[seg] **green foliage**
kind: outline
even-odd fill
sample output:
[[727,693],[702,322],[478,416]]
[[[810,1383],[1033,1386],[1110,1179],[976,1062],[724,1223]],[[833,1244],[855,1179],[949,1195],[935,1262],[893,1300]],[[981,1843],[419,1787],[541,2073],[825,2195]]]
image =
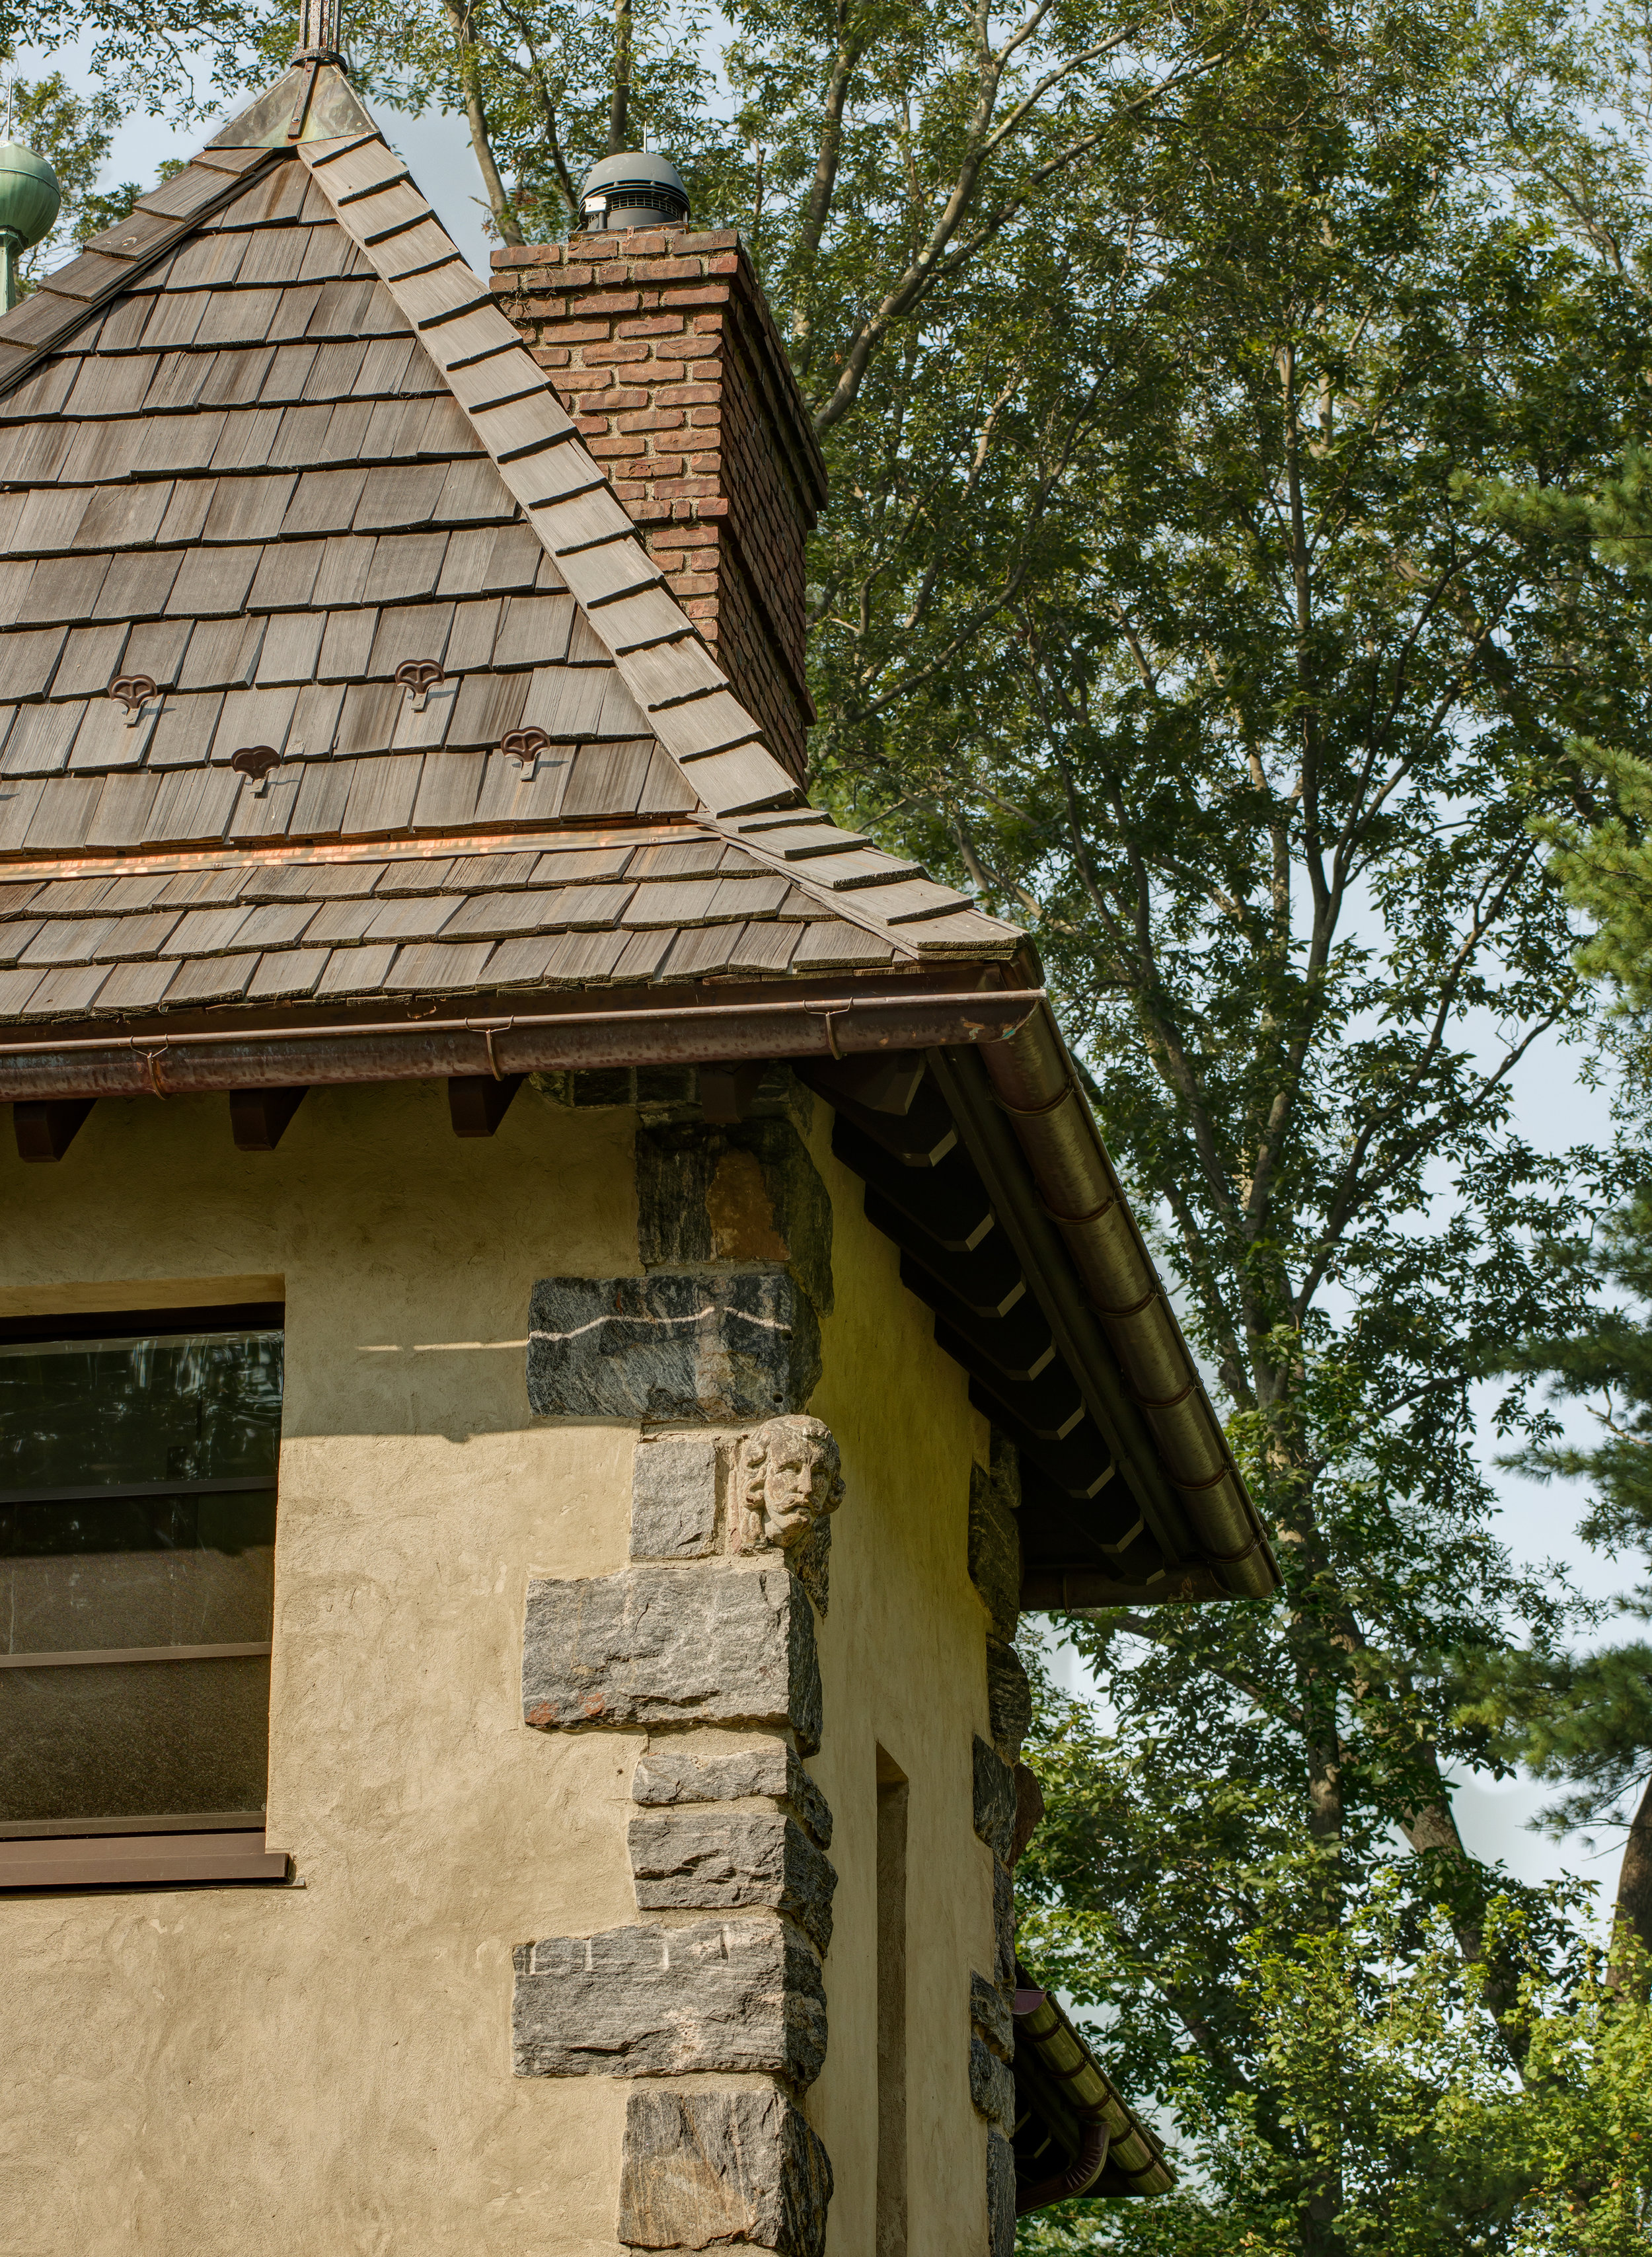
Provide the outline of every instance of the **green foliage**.
[[[1637,1638],[1578,1654],[1542,1649],[1486,1654],[1472,1673],[1479,1695],[1460,1713],[1487,1728],[1504,1758],[1523,1761],[1539,1778],[1567,1782],[1571,1790],[1542,1815],[1556,1834],[1598,1824],[1627,1829],[1615,1914],[1637,1936],[1642,1953],[1652,1949],[1652,1645]],[[1629,1305],[1605,1301],[1570,1335],[1528,1341],[1518,1353],[1521,1366],[1550,1377],[1557,1396],[1595,1404],[1600,1437],[1591,1448],[1580,1448],[1551,1432],[1533,1439],[1519,1461],[1528,1475],[1587,1482],[1593,1494],[1579,1532],[1609,1556],[1637,1560],[1643,1580],[1617,1603],[1620,1613],[1652,1619],[1652,1333],[1644,1313],[1652,1298],[1652,1196],[1643,1192],[1606,1224],[1584,1269],[1600,1292],[1625,1292]]]
[[[1191,2257],[1299,2251],[1308,2233],[1351,2257],[1539,2257],[1563,2251],[1642,2257],[1652,2244],[1652,2012],[1634,1989],[1611,1985],[1579,1923],[1584,1890],[1498,1891],[1485,1906],[1486,1961],[1465,1966],[1450,1905],[1430,1897],[1428,1873],[1392,1848],[1373,1859],[1333,1926],[1322,1919],[1326,1875],[1283,1803],[1230,1767],[1189,1794],[1167,1870],[1150,1855],[1166,1837],[1138,1824],[1144,1800],[1172,1804],[1175,1785],[1128,1732],[1104,1735],[1089,1704],[1066,1698],[1035,1668],[1039,1707],[1035,1764],[1055,1812],[1020,1868],[1023,1956],[1104,2017],[1092,2042],[1139,2098],[1158,2063],[1156,2095],[1182,2128],[1178,2190],[1158,2202],[1072,2203],[1022,2223],[1018,2246],[1029,2257],[1091,2251]],[[1215,1899],[1238,1915],[1239,1936],[1211,2024],[1190,2024],[1179,2001],[1205,1986]],[[1167,2052],[1147,2027],[1154,1995],[1181,2041]],[[1487,2001],[1489,1963],[1514,1978],[1512,2002]],[[1517,2027],[1524,2076],[1516,2077],[1500,2038]],[[1117,1863],[1120,1840],[1134,1840],[1140,1855],[1127,1876]]]
[[[97,185],[123,113],[117,98],[104,89],[87,97],[75,91],[60,70],[37,81],[13,79],[11,83],[13,135],[52,165],[63,195],[58,223],[49,235],[19,260],[20,279],[26,291],[51,265],[60,263],[68,249],[127,215],[144,188],[131,183],[102,191]],[[9,51],[0,47],[0,63],[10,60]]]

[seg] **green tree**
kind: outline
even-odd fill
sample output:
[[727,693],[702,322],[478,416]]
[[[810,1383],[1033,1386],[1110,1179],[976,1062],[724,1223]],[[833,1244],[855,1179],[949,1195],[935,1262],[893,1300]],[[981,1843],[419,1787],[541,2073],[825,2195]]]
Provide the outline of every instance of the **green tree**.
[[[1166,2097],[1182,2132],[1177,2191],[1157,2203],[1070,2204],[1022,2223],[1019,2246],[1030,2257],[1103,2249],[1162,2257],[1284,2256],[1301,2248],[1304,2201],[1328,2181],[1339,2190],[1331,2230],[1347,2257],[1644,2256],[1652,2247],[1652,2014],[1642,1987],[1613,1983],[1588,1935],[1583,1886],[1492,1893],[1484,1908],[1489,1959],[1465,1964],[1450,1903],[1431,1897],[1398,1843],[1370,1857],[1333,1928],[1319,1917],[1321,1882],[1288,1794],[1239,1771],[1207,1780],[1200,1794],[1130,1733],[1102,1730],[1091,1703],[1060,1694],[1032,1655],[1037,1696],[1037,1767],[1053,1812],[1019,1868],[1023,1950],[1105,2017],[1095,2041],[1125,2077],[1152,2074],[1154,2042],[1140,2019],[1142,1995],[1156,1992],[1167,2020],[1185,2019],[1182,2001],[1206,1995],[1215,2012],[1199,2042],[1182,2048]],[[1487,1962],[1496,1963],[1511,1995],[1489,1999]],[[1225,1984],[1211,1991],[1205,1970],[1212,1955],[1227,1966]],[[1514,2030],[1523,2068],[1516,2077],[1503,2040]]]
[[1108,1136],[1147,1211],[1280,1545],[1287,1589],[1279,1607],[1103,1609],[1071,1632],[1117,1723],[1104,1825],[1073,1780],[1052,1794],[1051,1841],[1073,1817],[1072,1854],[1046,1868],[1061,1900],[1140,1907],[1134,1948],[1060,1976],[1080,1999],[1104,1985],[1122,2078],[1169,2109],[1246,2110],[1296,2249],[1347,2250],[1365,2193],[1342,2147],[1303,2142],[1247,1954],[1259,1923],[1346,1943],[1389,1866],[1415,1921],[1442,1905],[1490,2014],[1486,2077],[1514,2077],[1530,2041],[1498,1896],[1540,1915],[1466,1853],[1451,1810],[1452,1771],[1502,1758],[1459,1695],[1462,1659],[1561,1642],[1564,1587],[1507,1559],[1478,1447],[1481,1419],[1513,1428],[1532,1414],[1518,1382],[1477,1418],[1475,1387],[1518,1336],[1571,1328],[1589,1299],[1580,1272],[1543,1249],[1580,1244],[1622,1165],[1612,1154],[1538,1152],[1518,1132],[1512,1090],[1524,1062],[1590,1034],[1596,1000],[1572,959],[1583,933],[1533,828],[1585,805],[1589,786],[1568,746],[1585,709],[1645,734],[1647,683],[1632,622],[1600,562],[1540,524],[1486,518],[1473,489],[1488,478],[1586,493],[1641,421],[1648,359],[1633,234],[1617,264],[1557,219],[1533,155],[1571,132],[1563,23],[1462,8],[1275,8],[1253,36],[1098,145],[1084,209],[1056,204],[1003,235],[948,301],[953,321],[904,331],[830,437],[841,497],[815,552],[817,761],[843,809],[1033,923]]
[[[13,135],[53,165],[63,196],[59,219],[52,232],[19,261],[20,276],[26,289],[46,267],[60,260],[67,249],[126,216],[143,189],[132,182],[105,189],[99,185],[123,112],[118,100],[105,89],[87,97],[77,92],[60,71],[36,81],[8,78]],[[0,65],[11,62],[9,53],[0,48]]]
[[[1652,1644],[1643,1638],[1600,1644],[1582,1652],[1539,1649],[1486,1656],[1480,1698],[1463,1712],[1490,1727],[1502,1752],[1547,1781],[1565,1782],[1570,1791],[1539,1816],[1557,1839],[1590,1826],[1623,1830],[1614,1910],[1617,1961],[1652,1955]],[[1521,1367],[1549,1377],[1557,1396],[1590,1404],[1602,1430],[1593,1447],[1581,1447],[1553,1433],[1534,1440],[1518,1461],[1538,1479],[1586,1481],[1595,1492],[1578,1533],[1609,1557],[1637,1561],[1642,1579],[1616,1603],[1619,1614],[1646,1621],[1652,1614],[1652,1335],[1645,1313],[1652,1295],[1652,1199],[1643,1193],[1611,1220],[1584,1268],[1592,1284],[1628,1294],[1631,1305],[1604,1305],[1572,1335],[1530,1341],[1520,1352]]]

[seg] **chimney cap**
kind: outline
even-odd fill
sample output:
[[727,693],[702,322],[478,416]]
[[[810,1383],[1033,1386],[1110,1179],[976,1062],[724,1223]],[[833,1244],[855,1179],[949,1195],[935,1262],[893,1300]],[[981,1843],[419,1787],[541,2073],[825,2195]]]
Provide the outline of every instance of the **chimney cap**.
[[598,160],[587,173],[580,196],[582,225],[589,232],[645,227],[682,227],[688,219],[689,202],[681,174],[668,159],[654,152],[625,152]]

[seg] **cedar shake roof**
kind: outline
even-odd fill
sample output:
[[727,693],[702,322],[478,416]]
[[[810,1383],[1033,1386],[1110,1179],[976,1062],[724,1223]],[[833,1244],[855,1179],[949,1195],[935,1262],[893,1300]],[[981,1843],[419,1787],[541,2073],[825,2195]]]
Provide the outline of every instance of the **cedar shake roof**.
[[392,1001],[496,990],[912,969],[938,959],[1006,960],[1019,937],[957,894],[809,811],[675,600],[545,378],[336,72],[308,125],[354,116],[363,130],[275,148],[232,145],[286,124],[285,83],[0,323],[0,1021],[116,1020],[258,1001]]
[[455,1130],[490,1136],[526,1072],[695,1064],[702,1109],[739,1104],[738,1069],[788,1058],[834,1106],[834,1143],[981,1409],[1020,1451],[1022,1603],[1049,1605],[1268,1593],[1277,1580],[1267,1543],[1081,1093],[1023,936],[809,807],[682,607],[519,334],[465,264],[336,66],[311,53],[194,160],[0,322],[0,1081],[24,1157],[59,1159],[96,1098],[228,1089],[237,1143],[271,1150],[307,1085],[446,1076]]

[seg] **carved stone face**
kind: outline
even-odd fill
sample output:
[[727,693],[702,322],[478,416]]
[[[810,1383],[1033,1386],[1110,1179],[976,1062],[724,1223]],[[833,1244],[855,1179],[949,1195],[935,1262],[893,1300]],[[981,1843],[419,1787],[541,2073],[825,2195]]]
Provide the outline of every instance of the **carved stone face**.
[[747,1436],[740,1447],[741,1496],[745,1512],[745,1548],[774,1546],[788,1549],[802,1542],[818,1520],[836,1510],[843,1496],[838,1447],[824,1423],[804,1415],[773,1419]]

